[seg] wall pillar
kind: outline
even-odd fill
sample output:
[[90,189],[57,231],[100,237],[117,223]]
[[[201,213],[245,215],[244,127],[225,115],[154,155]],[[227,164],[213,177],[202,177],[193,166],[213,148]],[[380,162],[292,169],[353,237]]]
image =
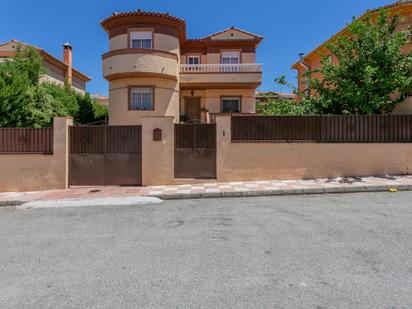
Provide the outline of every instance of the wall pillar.
[[[174,179],[174,117],[142,117],[142,180],[144,186],[153,185],[159,185],[172,184]],[[154,129],[161,129],[161,141],[155,141],[154,139]]]
[[57,180],[59,189],[65,189],[69,187],[69,126],[73,126],[73,119],[64,117],[55,117],[53,123],[53,151],[53,155],[56,167],[55,166],[56,171],[55,173],[60,178]]
[[216,157],[217,179],[219,181],[224,179],[222,172],[224,171],[223,167],[225,163],[224,156],[226,149],[230,146],[231,140],[231,116],[227,115],[217,115],[216,118]]

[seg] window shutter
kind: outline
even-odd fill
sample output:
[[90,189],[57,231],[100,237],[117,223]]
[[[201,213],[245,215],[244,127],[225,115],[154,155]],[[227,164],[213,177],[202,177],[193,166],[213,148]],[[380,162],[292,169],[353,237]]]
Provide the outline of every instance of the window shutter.
[[133,40],[152,40],[152,32],[148,31],[134,31],[130,33],[130,39]]
[[223,51],[222,54],[222,58],[240,58],[240,52],[236,51]]

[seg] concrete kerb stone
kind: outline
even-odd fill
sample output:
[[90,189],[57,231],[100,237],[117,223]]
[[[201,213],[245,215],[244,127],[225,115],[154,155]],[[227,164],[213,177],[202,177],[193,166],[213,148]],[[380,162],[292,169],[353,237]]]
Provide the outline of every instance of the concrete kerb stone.
[[[393,184],[389,183],[381,183],[369,184],[365,183],[347,184],[335,184],[331,183],[327,184],[319,184],[318,186],[306,187],[299,185],[295,187],[292,185],[269,188],[251,190],[246,187],[244,191],[236,189],[235,191],[222,189],[217,192],[189,192],[184,193],[178,192],[174,193],[164,192],[157,192],[153,194],[143,195],[141,196],[153,197],[165,200],[193,199],[212,198],[225,198],[271,196],[305,195],[330,194],[358,193],[365,192],[386,192],[394,189],[400,191],[412,191],[412,184],[407,183],[403,184],[401,180]],[[8,200],[0,201],[0,207],[17,207],[26,204],[26,201],[12,199]],[[112,197],[116,198],[116,193],[113,193]]]
[[316,188],[308,188],[286,189],[254,191],[213,192],[197,193],[175,194],[164,194],[148,195],[153,197],[157,197],[164,200],[192,199],[211,198],[232,198],[247,197],[270,196],[306,195],[325,194],[341,194],[350,193],[373,192],[385,192],[392,188],[402,191],[412,191],[412,185],[366,185],[364,186],[336,186]]

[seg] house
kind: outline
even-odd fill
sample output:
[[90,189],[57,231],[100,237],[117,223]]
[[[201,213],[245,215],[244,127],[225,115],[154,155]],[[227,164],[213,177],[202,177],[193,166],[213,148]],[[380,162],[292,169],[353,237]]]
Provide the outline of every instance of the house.
[[270,91],[266,92],[257,92],[256,95],[256,102],[259,103],[266,103],[270,100],[275,100],[279,99],[288,100],[295,100],[296,98],[296,94],[292,93],[286,93],[273,91]]
[[[327,44],[331,42],[336,38],[348,34],[348,28],[346,27],[306,55],[300,53],[300,60],[292,65],[292,69],[298,70],[298,89],[300,93],[311,91],[308,88],[308,79],[305,73],[309,70],[313,70],[320,68],[322,59],[325,55],[327,56],[331,54],[327,49]],[[377,15],[381,9],[387,9],[389,15],[399,14],[403,18],[400,23],[399,28],[404,29],[411,26],[412,20],[412,0],[406,1],[399,1],[373,10],[369,10],[362,15],[360,19],[370,13]],[[396,107],[395,112],[402,113],[412,113],[412,104],[411,99],[407,99],[407,102]],[[412,41],[405,48],[405,52],[409,52],[412,48]],[[313,73],[312,77],[320,77],[319,73]],[[335,60],[333,56],[331,60]]]
[[4,61],[5,58],[11,57],[16,54],[16,49],[20,46],[21,48],[30,47],[35,48],[43,59],[43,65],[47,71],[47,73],[41,77],[41,81],[54,83],[60,85],[64,85],[65,82],[73,87],[73,89],[80,93],[85,93],[86,89],[86,85],[91,79],[90,77],[73,68],[72,59],[72,47],[67,42],[63,47],[63,60],[58,59],[47,52],[45,50],[26,43],[15,40],[10,41],[2,44],[0,44],[0,62]]
[[256,49],[262,40],[261,36],[233,27],[224,30],[199,39],[187,39],[185,20],[164,13],[146,12],[139,10],[132,12],[116,13],[100,22],[109,37],[109,52],[103,55],[103,74],[105,79],[109,81],[109,115],[111,125],[140,124],[142,116],[172,116],[176,120],[199,120],[206,122],[212,113],[255,113],[256,106],[255,93],[262,80],[262,66],[256,63]]
[[93,94],[92,96],[91,94],[91,99],[96,102],[103,106],[107,107],[109,104],[109,98],[107,96],[103,96],[98,94]]

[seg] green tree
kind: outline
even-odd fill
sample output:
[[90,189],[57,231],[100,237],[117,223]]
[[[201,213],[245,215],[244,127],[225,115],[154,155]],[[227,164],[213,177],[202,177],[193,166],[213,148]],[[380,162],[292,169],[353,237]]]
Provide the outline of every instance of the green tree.
[[28,126],[37,127],[47,126],[50,122],[50,118],[53,114],[52,99],[43,89],[39,88],[39,76],[45,72],[42,67],[42,60],[37,51],[32,48],[21,49],[19,46],[15,57],[8,59],[0,65],[0,127],[24,127]]
[[[298,101],[294,100],[278,98],[271,98],[266,102],[257,104],[257,110],[259,110],[262,115],[270,116],[271,115],[308,115],[317,114],[318,112],[314,103],[315,103],[312,99],[308,98],[303,99]],[[292,92],[292,93],[297,94],[298,92],[295,86],[286,80],[285,74],[275,78],[274,82],[279,85],[288,87]]]
[[[339,37],[326,46],[329,53],[324,54],[320,68],[308,72],[309,78],[314,73],[320,73],[321,78],[311,78],[310,83],[311,89],[315,91],[315,95],[312,99],[315,103],[316,108],[322,113],[341,114],[374,114],[389,113],[394,109],[395,105],[403,101],[411,90],[412,86],[412,53],[404,51],[404,47],[409,43],[412,33],[411,28],[399,30],[401,17],[397,15],[389,17],[387,11],[383,10],[376,16],[369,14],[351,23],[346,34]],[[333,61],[329,54],[333,55],[337,61]]]
[[85,124],[107,119],[107,109],[97,107],[88,94],[84,95],[78,94],[69,86],[59,86],[51,83],[39,82],[41,77],[46,71],[42,65],[42,58],[35,49],[30,47],[25,48],[17,47],[16,56],[11,58],[0,64],[0,127],[46,127],[51,125],[53,117],[58,116],[72,116],[77,123]]
[[75,122],[81,124],[103,124],[106,120],[108,112],[107,108],[96,102],[92,100],[89,94],[84,95],[77,95],[77,101],[79,106],[79,110],[75,117]]
[[95,121],[97,121],[100,123],[106,123],[108,119],[108,107],[101,104],[95,101],[91,104],[93,104],[94,115]]
[[38,88],[43,88],[46,93],[53,98],[54,102],[53,103],[53,112],[54,116],[76,116],[79,110],[79,105],[77,99],[77,95],[75,91],[68,86],[62,86],[51,83],[41,83]]
[[271,99],[264,103],[257,103],[257,110],[259,110],[262,115],[270,116],[271,115],[311,115],[317,113],[315,106],[311,102],[310,100],[300,101],[291,100],[283,99]]

